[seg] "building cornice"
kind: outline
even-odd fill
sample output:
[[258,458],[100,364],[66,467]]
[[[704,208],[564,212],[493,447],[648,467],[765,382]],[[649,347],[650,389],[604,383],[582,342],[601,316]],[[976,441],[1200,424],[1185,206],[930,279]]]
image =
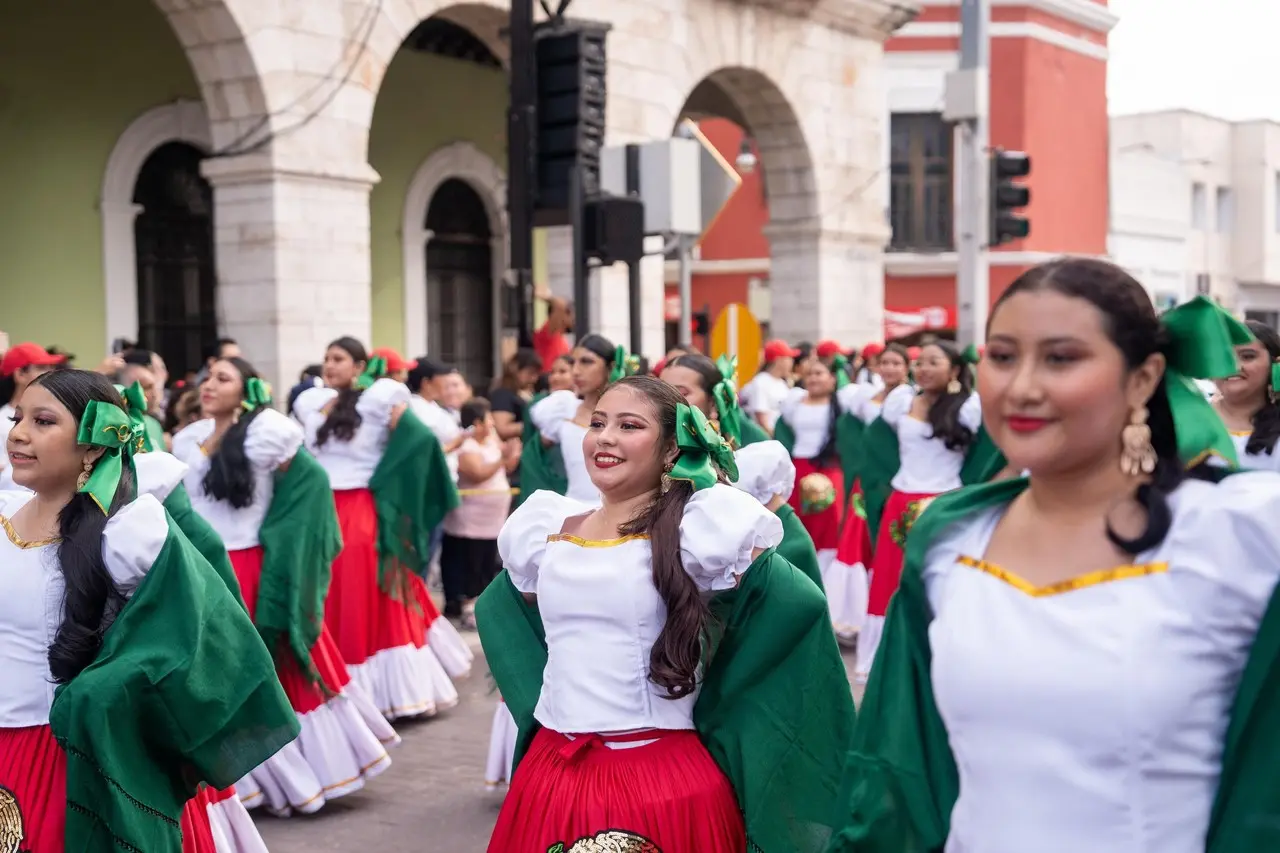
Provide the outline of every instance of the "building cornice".
[[[992,38],[1027,38],[1056,46],[1088,57],[1105,61],[1109,55],[1106,45],[1072,35],[1041,23],[1017,22],[992,22],[989,32]],[[961,34],[961,25],[957,22],[914,22],[906,25],[895,34],[895,38],[945,38],[958,39]]]
[[[958,268],[958,255],[954,252],[934,253],[886,252],[885,257],[885,275],[912,278],[955,275]],[[1066,256],[1080,257],[1076,254],[1040,251],[994,251],[987,254],[990,267],[1030,267]],[[1089,257],[1106,258],[1105,254]]]
[[[1107,7],[1091,0],[991,0],[992,8],[1024,8],[1054,17],[1099,33],[1109,33],[1119,21],[1119,17]],[[961,0],[926,0],[925,7],[959,7]]]

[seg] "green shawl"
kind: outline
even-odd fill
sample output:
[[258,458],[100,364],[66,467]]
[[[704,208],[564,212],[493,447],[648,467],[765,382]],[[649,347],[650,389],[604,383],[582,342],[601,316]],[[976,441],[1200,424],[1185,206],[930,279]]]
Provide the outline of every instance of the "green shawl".
[[305,448],[300,448],[285,470],[274,473],[275,487],[267,514],[259,532],[259,540],[264,554],[261,578],[254,610],[255,624],[268,649],[275,655],[292,654],[303,672],[313,679],[319,678],[312,662],[311,651],[319,637],[323,624],[325,600],[329,586],[331,564],[342,548],[341,533],[327,473]]
[[785,503],[775,511],[783,526],[783,540],[777,549],[779,554],[808,577],[825,593],[817,553],[811,537],[803,523],[790,505]]
[[[694,723],[706,747],[732,783],[745,819],[748,847],[754,853],[821,853],[832,831],[829,821],[836,808],[843,748],[853,729],[854,709],[845,669],[831,629],[826,599],[805,575],[770,549],[757,558],[736,589],[716,594],[711,603],[720,628],[694,711]],[[515,762],[523,756],[538,726],[532,715],[541,689],[547,654],[541,618],[503,573],[478,600],[476,610],[482,644],[498,687],[519,728]]]
[[156,418],[149,414],[144,413],[142,416],[148,441],[150,442],[152,450],[159,451],[165,451],[167,447],[164,430],[162,424]]
[[873,546],[876,541],[885,504],[892,491],[891,482],[900,467],[899,446],[896,431],[882,418],[878,417],[866,427],[863,440],[864,452],[860,475],[860,483],[864,496],[867,522]]
[[164,501],[163,506],[179,529],[224,582],[231,594],[243,609],[244,603],[241,590],[223,542],[218,534],[206,520],[195,511],[184,484],[180,482]]
[[180,814],[195,792],[192,777],[219,789],[229,787],[296,737],[301,727],[277,679],[273,662],[241,606],[172,519],[162,552],[108,631],[96,660],[68,684],[57,688],[49,725],[67,755],[65,850],[69,853],[99,853],[114,850],[142,853],[181,853]]
[[836,443],[844,479],[845,494],[841,498],[848,503],[854,484],[859,478],[865,465],[866,453],[866,437],[867,425],[859,418],[848,412],[842,412],[837,420],[836,435]]
[[[989,507],[1010,503],[1028,484],[1020,478],[956,490],[935,499],[915,523],[908,538],[901,583],[889,609],[880,646],[849,751],[843,787],[843,826],[833,839],[829,853],[942,853],[949,830],[950,816],[959,793],[958,773],[945,728],[934,700],[930,674],[931,654],[928,633],[931,617],[921,573],[929,545],[942,530]],[[1256,638],[1238,690],[1226,736],[1222,773],[1205,849],[1207,853],[1255,853],[1280,849],[1280,787],[1274,783],[1274,759],[1280,752],[1280,591],[1272,599]]]
[[529,496],[540,490],[547,490],[562,495],[567,494],[568,482],[559,445],[544,446],[541,435],[529,415],[532,407],[545,398],[546,394],[535,396],[526,409],[519,474],[520,478],[520,491],[513,501],[513,511]]
[[391,433],[387,446],[368,485],[375,499],[378,522],[379,581],[382,590],[401,602],[415,602],[406,572],[424,575],[430,558],[430,539],[432,532],[452,509],[460,506],[460,499],[441,446],[434,434],[409,410],[405,410]]
[[752,444],[770,440],[770,436],[758,422],[753,418],[743,413],[740,420],[741,446],[746,446]]

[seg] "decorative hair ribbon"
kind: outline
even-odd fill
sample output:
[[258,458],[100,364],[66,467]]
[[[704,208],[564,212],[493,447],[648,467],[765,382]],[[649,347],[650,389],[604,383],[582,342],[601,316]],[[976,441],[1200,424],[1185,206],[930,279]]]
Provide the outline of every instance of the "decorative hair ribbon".
[[103,512],[107,513],[115,498],[126,460],[131,467],[136,438],[130,417],[124,410],[110,403],[99,401],[90,401],[80,421],[77,437],[78,444],[100,447],[105,451],[94,465],[86,482],[78,491],[89,495]]
[[1271,380],[1270,389],[1274,395],[1280,395],[1280,362],[1273,362],[1271,368]]
[[613,383],[636,373],[639,367],[639,362],[638,358],[631,356],[623,346],[616,346],[608,382]]
[[846,357],[842,354],[838,354],[832,359],[831,370],[834,376],[837,390],[845,387],[850,384],[851,380],[849,373],[849,363]]
[[145,392],[140,383],[136,382],[127,387],[116,385],[116,389],[123,399],[132,430],[135,444],[134,453],[154,452],[156,449],[146,428],[144,416],[148,408]]
[[961,354],[962,359],[966,364],[973,365],[977,365],[981,359],[981,353],[976,344],[970,344],[965,348]]
[[363,373],[356,379],[355,388],[362,391],[368,389],[379,379],[383,378],[387,372],[387,364],[386,359],[380,356],[376,356],[369,359]]
[[711,487],[719,481],[718,470],[726,473],[731,481],[738,480],[738,471],[733,451],[728,444],[699,410],[681,403],[676,411],[676,441],[679,454],[668,476],[673,480],[690,481],[695,491]]
[[[1179,458],[1190,468],[1210,456],[1219,456],[1235,467],[1239,465],[1232,440],[1222,420],[1192,380],[1225,378],[1237,374],[1239,369],[1234,347],[1254,342],[1255,338],[1246,326],[1205,296],[1198,297],[1165,313],[1160,319],[1169,338],[1165,379],[1166,391],[1175,429]],[[1277,374],[1273,368],[1273,382]]]
[[721,435],[735,447],[742,447],[742,416],[735,379],[737,372],[737,357],[723,354],[715,362],[722,379],[711,389],[711,395],[716,407]]
[[249,412],[270,406],[272,402],[271,386],[259,378],[253,377],[244,382],[244,398],[242,402],[242,407]]

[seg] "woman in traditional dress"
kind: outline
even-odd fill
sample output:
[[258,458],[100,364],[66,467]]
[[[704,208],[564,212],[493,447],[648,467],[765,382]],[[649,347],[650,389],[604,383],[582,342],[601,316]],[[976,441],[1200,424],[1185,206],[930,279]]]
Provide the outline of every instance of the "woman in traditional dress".
[[911,532],[905,569],[849,754],[847,824],[830,849],[839,853],[898,853],[902,850],[998,853],[1251,853],[1280,849],[1280,789],[1274,783],[1274,757],[1280,749],[1280,604],[1274,596],[1280,574],[1280,477],[1271,472],[1224,473],[1202,462],[1215,455],[1234,461],[1231,439],[1191,378],[1223,378],[1238,371],[1232,349],[1248,331],[1202,296],[1158,318],[1143,287],[1120,268],[1101,261],[1071,258],[1031,269],[1012,284],[992,310],[979,377],[987,429],[1010,463],[1030,475],[937,497]]
[[914,371],[916,388],[902,384],[883,400],[881,417],[898,435],[900,466],[891,483],[893,491],[887,499],[872,558],[868,614],[858,639],[856,677],[864,681],[873,664],[888,605],[897,588],[902,566],[904,540],[923,502],[963,485],[962,474],[968,452],[974,447],[981,424],[981,403],[972,389],[972,374],[960,351],[951,342],[939,341],[923,346]]
[[783,540],[777,547],[778,553],[803,572],[820,588],[824,586],[816,550],[811,537],[788,501],[795,486],[795,467],[787,450],[780,442],[770,440],[755,443],[737,450],[734,455],[739,474],[734,486],[750,494],[783,522]]
[[0,493],[1,564],[0,583],[0,842],[5,850],[45,853],[115,849],[199,853],[246,847],[220,844],[217,836],[235,827],[202,827],[183,838],[189,818],[182,809],[202,781],[221,791],[294,739],[299,728],[276,678],[269,654],[234,595],[168,518],[156,497],[136,494],[132,455],[138,442],[120,396],[104,376],[86,371],[62,370],[33,379],[19,402],[6,446],[16,481],[29,491]]
[[735,449],[751,444],[769,440],[769,433],[741,410],[736,385],[736,358],[722,356],[715,362],[703,354],[691,353],[678,356],[666,362],[659,378],[676,387],[689,404],[701,410]]
[[361,342],[344,336],[329,344],[323,366],[326,387],[305,390],[295,401],[294,413],[304,427],[307,447],[328,474],[341,529],[342,549],[333,565],[324,619],[354,680],[387,719],[434,714],[457,703],[457,692],[449,677],[468,674],[472,656],[466,644],[429,598],[422,576],[429,560],[430,533],[459,500],[439,442],[415,415],[405,415],[410,396],[406,385],[383,377],[384,363],[369,358]]
[[520,726],[519,761],[488,850],[494,853],[602,848],[677,853],[741,853],[749,847],[795,853],[818,851],[825,844],[841,756],[827,754],[851,731],[852,701],[818,588],[771,549],[782,540],[782,522],[751,496],[722,483],[735,473],[732,452],[699,411],[687,405],[673,387],[650,376],[635,376],[617,382],[595,403],[584,451],[600,501],[590,504],[539,491],[511,516],[499,540],[507,574],[489,587],[476,607],[482,638],[494,675]]
[[1212,402],[1231,434],[1241,466],[1248,469],[1280,471],[1280,454],[1275,453],[1277,440],[1280,436],[1280,364],[1280,337],[1274,329],[1262,323],[1250,320],[1244,323],[1256,339],[1235,348],[1240,370],[1230,377],[1217,381],[1217,392]]
[[386,746],[398,743],[398,737],[359,686],[351,682],[342,656],[322,622],[331,564],[342,546],[333,500],[325,473],[303,447],[303,432],[296,422],[272,409],[267,387],[251,365],[236,356],[214,362],[200,391],[204,418],[174,436],[174,456],[186,465],[184,483],[193,507],[224,542],[248,611],[276,658],[277,672],[301,725],[300,738],[260,766],[236,787],[245,805],[263,805],[276,816],[319,811],[328,801],[357,790],[391,765]]

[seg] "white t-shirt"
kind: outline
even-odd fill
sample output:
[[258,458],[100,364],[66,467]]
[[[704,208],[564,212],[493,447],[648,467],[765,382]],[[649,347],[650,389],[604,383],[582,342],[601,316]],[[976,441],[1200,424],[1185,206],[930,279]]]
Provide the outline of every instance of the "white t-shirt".
[[[429,401],[416,394],[410,397],[409,405],[414,414],[433,432],[441,444],[446,446],[457,439],[462,431],[456,415],[447,410],[434,401]],[[455,484],[458,478],[457,467],[457,451],[446,454],[446,460]]]
[[791,387],[785,380],[762,371],[755,375],[740,392],[741,404],[743,409],[752,416],[764,414],[769,430],[773,430],[781,412],[782,402],[786,400]]

